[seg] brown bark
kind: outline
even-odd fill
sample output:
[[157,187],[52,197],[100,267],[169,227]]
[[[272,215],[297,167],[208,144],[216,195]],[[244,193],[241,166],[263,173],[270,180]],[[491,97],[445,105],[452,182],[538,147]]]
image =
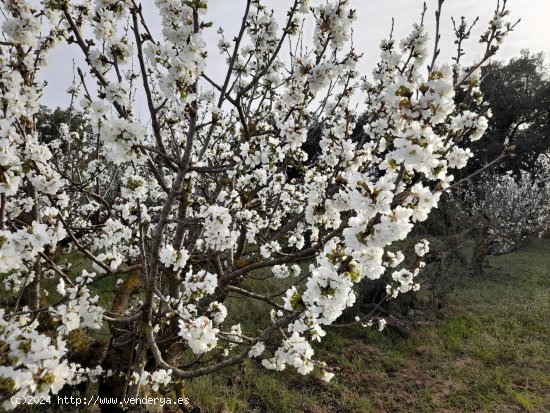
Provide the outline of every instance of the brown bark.
[[488,239],[482,235],[476,242],[472,256],[471,263],[471,272],[473,276],[478,277],[483,277],[483,264],[490,251]]
[[[134,357],[134,342],[131,338],[133,327],[129,325],[111,323],[110,327],[112,339],[105,344],[102,352],[105,356],[101,366],[106,370],[110,369],[115,372],[123,372],[128,371]],[[119,287],[111,306],[111,313],[124,317],[124,313],[128,307],[131,297],[140,290],[142,284],[140,269],[136,269]],[[100,380],[98,392],[100,397],[115,397],[121,399],[126,395],[128,377],[116,375]],[[105,405],[100,407],[102,412],[118,412],[122,411],[118,406],[112,405]]]

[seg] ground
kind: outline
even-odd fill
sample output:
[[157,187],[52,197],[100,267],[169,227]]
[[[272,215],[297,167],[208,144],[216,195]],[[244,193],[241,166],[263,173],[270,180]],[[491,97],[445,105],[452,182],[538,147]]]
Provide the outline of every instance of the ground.
[[317,351],[317,356],[336,368],[336,376],[329,385],[314,377],[303,377],[291,371],[270,373],[251,360],[242,366],[215,376],[198,378],[187,383],[187,395],[207,412],[214,413],[230,410],[234,412],[314,413],[405,412],[410,413],[439,412],[550,412],[550,331],[548,320],[550,313],[550,239],[535,240],[523,249],[504,256],[490,257],[484,279],[474,279],[464,274],[456,273],[456,287],[445,300],[435,319],[418,323],[410,337],[405,339],[390,331],[380,333],[370,329],[332,330]]

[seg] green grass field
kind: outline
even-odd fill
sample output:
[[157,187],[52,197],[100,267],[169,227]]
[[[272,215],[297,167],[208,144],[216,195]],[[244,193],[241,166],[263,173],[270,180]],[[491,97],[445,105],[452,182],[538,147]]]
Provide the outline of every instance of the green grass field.
[[410,338],[404,339],[391,331],[379,332],[358,327],[350,330],[330,330],[324,342],[316,349],[317,357],[336,367],[337,375],[329,385],[314,377],[303,377],[291,371],[280,373],[268,372],[253,361],[214,376],[204,377],[187,382],[187,394],[208,413],[222,412],[224,404],[233,412],[321,413],[384,412],[424,413],[428,412],[550,412],[550,330],[548,321],[550,314],[550,239],[534,241],[524,249],[508,255],[490,258],[484,279],[474,279],[464,274],[456,273],[456,287],[444,304],[436,321],[419,323]]

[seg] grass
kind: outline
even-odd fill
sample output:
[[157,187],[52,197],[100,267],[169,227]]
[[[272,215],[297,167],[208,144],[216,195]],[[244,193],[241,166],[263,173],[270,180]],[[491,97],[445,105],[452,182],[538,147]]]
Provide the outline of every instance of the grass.
[[330,330],[324,342],[316,349],[317,357],[336,368],[338,374],[329,385],[315,377],[303,377],[292,371],[277,373],[268,372],[251,359],[243,365],[210,377],[204,377],[187,382],[187,394],[207,412],[216,413],[225,405],[233,412],[313,413],[424,412],[550,412],[550,331],[548,321],[550,313],[550,239],[534,241],[524,249],[508,255],[489,258],[486,274],[483,279],[474,279],[456,273],[458,286],[446,300],[437,321],[419,325],[408,339],[403,339],[389,330],[382,333],[368,329]]

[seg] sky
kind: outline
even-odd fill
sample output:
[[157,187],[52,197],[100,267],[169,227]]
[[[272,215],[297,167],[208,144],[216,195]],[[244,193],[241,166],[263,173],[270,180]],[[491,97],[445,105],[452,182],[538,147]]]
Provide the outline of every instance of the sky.
[[[395,21],[394,36],[400,39],[408,34],[413,23],[418,21],[424,0],[350,0],[352,8],[357,10],[358,18],[354,26],[354,42],[357,52],[365,54],[359,67],[362,72],[369,73],[377,60],[380,41],[388,35],[393,17]],[[496,59],[507,60],[519,55],[521,49],[527,48],[534,52],[542,51],[550,57],[550,0],[509,0],[508,7],[512,13],[511,19],[516,20],[521,18],[521,22],[505,41]],[[469,42],[465,46],[465,50],[470,53],[463,58],[466,63],[482,56],[482,50],[478,42],[479,36],[484,30],[494,11],[497,0],[446,0],[443,6],[441,51],[440,62],[448,61],[455,52],[453,39],[451,15],[458,19],[464,15],[471,23],[478,15],[480,19]],[[213,22],[213,27],[205,31],[204,38],[208,45],[209,55],[206,73],[217,80],[224,76],[224,58],[218,54],[216,45],[218,41],[217,28],[221,26],[225,29],[226,37],[230,39],[237,33],[244,9],[245,0],[210,0],[208,4],[209,10],[206,19]],[[69,98],[66,92],[73,77],[72,61],[82,65],[82,59],[76,46],[62,46],[50,55],[50,64],[40,77],[49,83],[40,102],[51,107],[68,107]],[[160,22],[153,0],[141,0],[148,23],[153,32],[160,32]],[[275,10],[283,23],[286,9],[291,5],[291,0],[264,0],[264,4]],[[438,0],[426,0],[428,8],[425,23],[433,41],[435,29],[434,11]],[[305,39],[311,38],[313,27],[305,27]]]

